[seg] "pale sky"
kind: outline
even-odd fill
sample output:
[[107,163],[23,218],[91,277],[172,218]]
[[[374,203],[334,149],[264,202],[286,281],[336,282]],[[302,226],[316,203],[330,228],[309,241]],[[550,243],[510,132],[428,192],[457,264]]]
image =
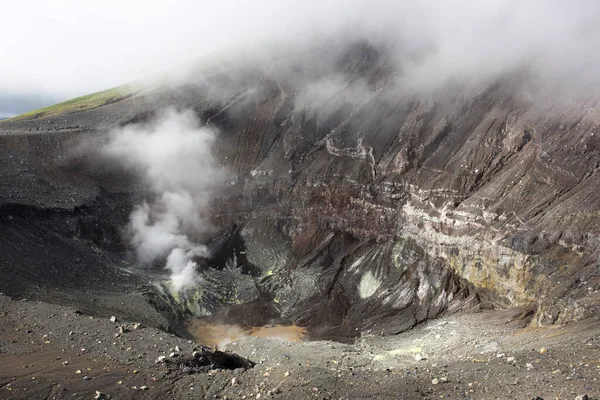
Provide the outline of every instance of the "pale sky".
[[[436,56],[426,60],[422,69],[415,72],[415,79],[442,79],[450,74],[468,74],[500,69],[533,54],[558,73],[565,75],[584,69],[591,75],[600,74],[598,58],[600,2],[589,0],[572,1],[548,0],[421,0],[149,0],[113,0],[93,1],[71,0],[21,0],[4,2],[0,12],[0,99],[18,97],[38,101],[70,98],[174,70],[200,57],[225,48],[239,46],[260,49],[264,43],[274,40],[294,42],[318,33],[330,33],[349,23],[356,31],[375,32],[383,26],[394,27],[390,32],[417,44],[421,41],[435,44]],[[8,108],[0,109],[0,115],[17,112]]]
[[255,0],[251,1],[227,0],[112,0],[92,1],[70,0],[19,0],[2,5],[0,29],[0,92],[43,92],[76,95],[117,85],[181,65],[225,46],[253,45],[275,35],[292,35],[299,27],[310,30],[312,23],[319,24],[332,15],[332,6],[344,11],[344,0],[318,1]]

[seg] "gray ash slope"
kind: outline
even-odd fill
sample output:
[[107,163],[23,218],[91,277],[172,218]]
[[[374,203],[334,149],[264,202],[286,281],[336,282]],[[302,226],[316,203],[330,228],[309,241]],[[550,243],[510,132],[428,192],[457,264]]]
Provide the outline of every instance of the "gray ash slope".
[[[181,317],[191,312],[214,312],[231,305],[222,316],[231,323],[247,314],[243,304],[262,304],[269,309],[257,323],[284,321],[307,327],[316,338],[354,337],[362,331],[389,334],[401,332],[443,313],[493,306],[525,306],[537,324],[560,323],[587,318],[597,312],[599,282],[597,270],[600,199],[595,195],[598,182],[597,112],[593,100],[554,105],[541,100],[526,71],[517,71],[476,86],[454,82],[426,93],[403,88],[396,78],[403,70],[378,47],[361,41],[334,53],[316,49],[294,60],[228,70],[175,87],[152,88],[132,97],[91,110],[24,121],[0,122],[3,151],[0,155],[0,273],[5,294],[37,296],[66,303],[93,302],[94,293],[131,293],[154,304],[141,316],[179,332]],[[193,110],[202,122],[219,129],[215,155],[233,176],[212,204],[213,223],[220,229],[212,240],[215,257],[208,261],[203,274],[212,287],[182,301],[164,297],[152,287],[140,288],[154,278],[153,272],[133,273],[122,269],[132,264],[120,234],[134,202],[146,193],[138,177],[105,163],[91,152],[72,153],[75,143],[101,141],[105,131],[115,126],[150,122],[167,107]],[[68,294],[74,288],[81,289],[82,296]]]

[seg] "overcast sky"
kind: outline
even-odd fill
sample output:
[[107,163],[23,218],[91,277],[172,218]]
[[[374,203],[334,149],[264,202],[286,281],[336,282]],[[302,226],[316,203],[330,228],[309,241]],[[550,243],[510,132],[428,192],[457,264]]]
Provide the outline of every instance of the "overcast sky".
[[537,52],[547,65],[553,65],[567,74],[585,66],[589,71],[598,71],[598,41],[599,2],[591,0],[568,1],[550,0],[455,0],[248,0],[109,0],[97,1],[67,0],[18,0],[2,4],[0,30],[0,98],[19,98],[21,104],[18,108],[3,105],[0,114],[21,113],[29,100],[33,109],[41,103],[64,99],[112,87],[174,69],[214,51],[234,46],[257,47],[270,40],[288,40],[292,42],[323,32],[327,33],[349,22],[358,31],[374,32],[382,26],[395,26],[398,34],[415,43],[428,40],[436,46],[437,56],[429,59],[420,72],[429,79],[433,76],[442,79],[448,74],[495,70]]
[[332,16],[334,7],[344,11],[342,0],[316,1],[257,0],[253,1],[225,0],[214,1],[192,0],[107,0],[99,1],[63,0],[21,0],[2,4],[0,30],[0,92],[43,92],[63,94],[70,96],[113,86],[180,65],[224,46],[241,45],[252,45],[263,40],[276,32],[287,35],[300,25],[310,31],[312,22],[316,23]]

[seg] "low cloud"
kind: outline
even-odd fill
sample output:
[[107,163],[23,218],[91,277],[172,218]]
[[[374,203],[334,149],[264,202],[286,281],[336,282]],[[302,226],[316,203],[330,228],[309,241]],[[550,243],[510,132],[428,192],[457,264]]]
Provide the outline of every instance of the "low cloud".
[[156,0],[126,2],[111,0],[98,4],[71,0],[58,0],[54,2],[12,2],[3,9],[9,17],[0,26],[0,37],[11,38],[0,42],[0,53],[4,56],[0,68],[0,93],[49,93],[67,97],[110,87],[167,72],[176,76],[180,68],[200,58],[199,64],[212,63],[216,52],[272,60],[286,51],[291,55],[303,51],[311,44],[333,47],[358,38],[395,44],[387,49],[404,67],[404,83],[422,87],[432,87],[452,78],[475,80],[488,78],[524,64],[530,65],[537,75],[551,82],[557,80],[582,87],[600,84],[600,56],[594,50],[600,41],[600,3],[590,0],[571,2],[560,0],[459,0],[450,2],[441,0],[382,0],[276,1],[272,0],[201,2],[186,0],[175,2]]

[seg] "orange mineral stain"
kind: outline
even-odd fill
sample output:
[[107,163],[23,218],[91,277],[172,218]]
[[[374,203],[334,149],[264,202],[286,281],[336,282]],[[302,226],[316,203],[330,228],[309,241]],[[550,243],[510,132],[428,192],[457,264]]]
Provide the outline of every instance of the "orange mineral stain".
[[286,325],[276,325],[272,326],[243,328],[237,325],[211,323],[193,318],[188,324],[188,330],[199,343],[206,346],[214,346],[219,347],[238,340],[244,337],[249,336],[292,342],[300,342],[306,339],[307,333],[305,329],[294,325],[284,326]]

